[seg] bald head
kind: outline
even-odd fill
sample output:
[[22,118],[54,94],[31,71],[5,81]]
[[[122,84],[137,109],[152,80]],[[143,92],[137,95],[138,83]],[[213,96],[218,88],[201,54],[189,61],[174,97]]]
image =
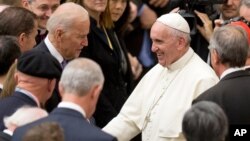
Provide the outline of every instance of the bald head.
[[74,23],[75,23],[77,19],[79,23],[80,22],[89,20],[89,16],[87,11],[81,6],[72,2],[67,2],[69,3],[65,3],[59,6],[51,16],[48,21],[47,24],[47,28],[49,32],[54,32],[57,27],[60,27],[64,29],[70,28],[73,24]]

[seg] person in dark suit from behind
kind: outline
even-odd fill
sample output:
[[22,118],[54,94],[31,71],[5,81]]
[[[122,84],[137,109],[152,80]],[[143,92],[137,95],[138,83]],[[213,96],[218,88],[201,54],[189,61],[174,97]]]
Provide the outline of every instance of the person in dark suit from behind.
[[64,141],[64,137],[63,130],[59,124],[55,122],[44,122],[29,129],[25,135],[24,136],[22,140],[23,141]]
[[203,101],[202,101],[193,105],[185,114],[182,123],[182,127],[183,133],[187,141],[223,141],[225,138],[227,134],[228,130],[228,125],[227,118],[224,112],[220,107],[220,106],[213,102]]
[[[1,35],[3,36],[0,36],[0,70],[0,95],[3,88],[3,84],[4,82],[9,69],[10,69],[11,66],[15,61],[21,54],[21,53],[17,39],[13,36],[11,36],[5,35],[7,36]],[[1,94],[0,97],[2,97]]]
[[13,137],[13,141],[18,141],[22,138],[29,128],[44,122],[58,122],[64,131],[65,140],[68,141],[114,141],[117,139],[104,132],[100,129],[90,124],[89,120],[92,116],[95,110],[97,101],[103,86],[104,81],[104,77],[100,67],[98,64],[91,60],[86,58],[79,58],[74,60],[73,60],[67,65],[63,71],[59,84],[59,90],[62,97],[62,102],[59,103],[58,107],[53,110],[48,117],[42,119],[30,124],[26,125],[15,130]]
[[250,112],[248,108],[250,105],[250,86],[249,88],[250,80],[250,73],[244,69],[244,67],[247,57],[249,46],[247,36],[245,31],[241,27],[228,25],[216,29],[210,41],[210,45],[209,46],[211,54],[211,62],[214,69],[217,74],[220,78],[220,82],[203,93],[196,99],[192,102],[195,103],[201,101],[212,101],[220,105],[226,114],[228,118],[230,128],[234,125],[250,124]]
[[0,133],[0,141],[11,141],[11,138],[13,133],[16,128],[24,125],[39,119],[44,117],[48,115],[48,113],[44,110],[38,107],[34,107],[24,106],[16,110],[11,116],[4,117],[4,123],[7,128],[1,132]]
[[18,58],[17,67],[17,71],[14,75],[17,85],[14,93],[10,96],[0,100],[0,130],[3,130],[5,128],[3,124],[3,117],[13,114],[16,110],[24,105],[28,105],[38,107],[44,107],[45,102],[50,98],[54,89],[56,81],[56,78],[60,78],[61,70],[61,66],[55,58],[49,54],[45,52],[35,50],[31,50],[24,53]]
[[[57,61],[61,64],[63,68],[67,62],[79,56],[81,51],[84,47],[88,45],[87,34],[89,33],[89,29],[90,23],[88,13],[84,8],[76,4],[72,3],[64,3],[58,7],[50,17],[47,23],[48,34],[44,41],[41,42],[35,49],[42,50],[48,52],[57,59]],[[57,87],[56,87],[51,98],[46,105],[46,109],[49,113],[54,109],[61,100]],[[56,83],[58,84],[59,79]]]

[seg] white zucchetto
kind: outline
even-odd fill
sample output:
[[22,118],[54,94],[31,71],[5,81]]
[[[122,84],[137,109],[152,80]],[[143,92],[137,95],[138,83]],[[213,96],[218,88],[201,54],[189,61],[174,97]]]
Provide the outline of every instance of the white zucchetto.
[[189,34],[190,32],[190,28],[186,20],[178,13],[167,13],[169,14],[165,14],[159,17],[156,21],[159,22],[163,23],[163,24],[175,29]]

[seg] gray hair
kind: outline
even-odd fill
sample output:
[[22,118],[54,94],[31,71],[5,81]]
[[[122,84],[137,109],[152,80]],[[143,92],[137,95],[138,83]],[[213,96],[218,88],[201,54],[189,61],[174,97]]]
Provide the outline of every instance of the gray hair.
[[46,27],[49,32],[52,33],[59,27],[60,27],[65,30],[67,30],[73,27],[73,24],[77,21],[85,21],[89,19],[89,16],[87,11],[81,6],[72,2],[68,2],[59,6],[50,17],[47,23]]
[[230,68],[231,67],[240,67],[244,66],[247,58],[249,45],[248,44],[247,34],[243,28],[238,26],[227,25],[217,29],[213,34],[212,39],[211,37],[209,48],[214,48],[217,52],[220,58],[220,62],[223,64],[228,64]]
[[193,105],[185,114],[182,123],[182,127],[183,133],[187,141],[219,141],[224,140],[227,134],[228,130],[228,123],[227,118],[224,112],[221,108],[220,106],[215,103],[207,101],[202,101]]
[[75,93],[81,96],[85,95],[94,85],[100,85],[102,86],[104,82],[104,77],[101,69],[99,65],[93,61],[89,59],[85,58],[78,58],[73,60],[67,64],[62,73],[61,79],[60,80],[60,84],[63,88],[65,93]]
[[249,8],[250,8],[250,0],[241,0],[240,5],[240,6],[244,5]]
[[44,110],[38,107],[34,107],[24,106],[20,108],[14,113],[10,116],[6,117],[4,117],[4,123],[5,127],[9,128],[10,127],[14,126],[18,127],[32,122],[41,118],[48,116],[48,113]]
[[180,37],[184,38],[187,44],[186,43],[186,47],[189,47],[190,45],[191,39],[190,34],[186,33],[176,29],[172,28],[168,26],[167,25],[168,29],[168,30],[171,35],[171,36],[176,37]]

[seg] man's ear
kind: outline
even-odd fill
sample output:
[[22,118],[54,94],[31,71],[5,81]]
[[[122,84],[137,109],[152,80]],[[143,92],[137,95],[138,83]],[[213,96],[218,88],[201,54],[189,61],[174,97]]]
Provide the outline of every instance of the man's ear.
[[54,91],[56,83],[56,79],[48,79],[48,91],[50,92]]
[[59,41],[59,43],[62,39],[62,35],[63,37],[64,32],[61,28],[57,28],[55,31],[55,34],[54,35],[57,42]]
[[94,85],[91,89],[91,99],[96,99],[96,101],[99,97],[100,93],[102,89],[102,86],[100,85]]
[[186,44],[186,40],[182,37],[177,37],[178,40],[177,41],[178,47],[177,45],[177,50],[183,50],[184,47],[185,49],[187,42]]
[[60,96],[62,97],[64,92],[64,88],[62,86],[61,82],[58,83],[58,88]]
[[218,52],[214,49],[212,49],[211,55],[211,59],[213,59],[214,63],[217,64],[220,62],[220,58]]
[[26,8],[27,9],[31,9],[29,8],[29,4],[28,0],[19,0],[22,2],[20,2],[22,7]]
[[18,36],[18,40],[20,47],[20,49],[22,52],[25,45],[26,39],[27,38],[26,35],[27,37],[26,33],[22,33]]

